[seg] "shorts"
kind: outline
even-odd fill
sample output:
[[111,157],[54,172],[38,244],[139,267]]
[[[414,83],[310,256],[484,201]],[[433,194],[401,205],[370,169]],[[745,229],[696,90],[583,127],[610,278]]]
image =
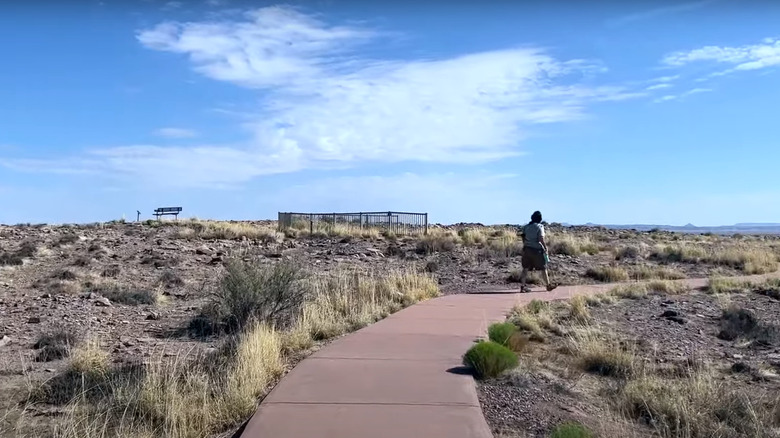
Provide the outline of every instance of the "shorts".
[[542,270],[546,269],[547,263],[545,259],[544,254],[542,250],[529,247],[524,247],[522,253],[522,260],[521,258],[522,267],[527,270]]

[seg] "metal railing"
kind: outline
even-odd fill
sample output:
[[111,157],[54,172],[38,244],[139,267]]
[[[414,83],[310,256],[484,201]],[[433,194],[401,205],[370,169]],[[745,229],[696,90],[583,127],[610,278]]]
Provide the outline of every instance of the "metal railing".
[[304,213],[278,212],[278,224],[280,231],[289,228],[308,231],[312,234],[316,231],[327,231],[338,226],[354,229],[376,229],[385,230],[398,234],[427,234],[428,228],[428,213],[416,213],[387,211],[383,212],[330,213]]

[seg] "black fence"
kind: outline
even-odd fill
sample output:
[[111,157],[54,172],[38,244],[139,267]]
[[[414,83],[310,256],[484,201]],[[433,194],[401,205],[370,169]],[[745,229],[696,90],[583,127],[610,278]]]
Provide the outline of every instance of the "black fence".
[[328,231],[336,227],[343,227],[353,229],[376,229],[385,230],[398,234],[427,234],[428,228],[428,213],[395,212],[394,211],[382,212],[334,213],[302,213],[278,212],[278,225],[281,230],[292,228],[302,230],[306,230],[312,233],[316,231]]

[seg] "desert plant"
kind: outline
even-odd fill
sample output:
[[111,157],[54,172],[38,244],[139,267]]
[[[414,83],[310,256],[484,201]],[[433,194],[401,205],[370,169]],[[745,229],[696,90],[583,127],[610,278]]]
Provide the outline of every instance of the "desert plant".
[[458,242],[458,238],[457,234],[445,232],[436,232],[424,236],[418,241],[416,249],[417,253],[422,254],[430,254],[440,252],[449,252],[455,249]]
[[71,348],[76,347],[80,339],[78,333],[72,330],[61,328],[40,335],[33,346],[39,352],[36,354],[35,361],[44,362],[61,359],[67,357],[70,353]]
[[464,356],[463,361],[464,365],[468,366],[474,369],[476,375],[480,378],[493,378],[508,370],[517,367],[519,362],[516,354],[506,347],[497,343],[490,341],[484,341],[477,343],[468,350]]
[[586,272],[586,276],[600,282],[614,282],[625,281],[629,279],[629,276],[625,269],[615,266],[599,266],[601,267],[589,268]]
[[491,324],[488,328],[488,336],[489,340],[504,346],[508,346],[508,342],[512,335],[517,332],[517,328],[514,324],[507,322],[502,323],[497,323]]
[[578,256],[584,254],[589,254],[593,255],[599,253],[599,248],[597,244],[593,242],[589,236],[584,237],[580,237],[568,234],[564,234],[559,236],[551,236],[548,238],[549,242],[549,249],[552,254],[556,254],[572,256]]
[[648,295],[648,290],[647,285],[639,283],[640,284],[625,284],[617,286],[613,288],[607,293],[618,298],[637,299],[643,298]]
[[308,290],[303,282],[306,273],[294,262],[281,262],[271,267],[262,264],[256,261],[244,261],[240,259],[230,259],[226,265],[226,270],[211,304],[219,321],[213,321],[230,332],[238,330],[247,324],[256,321],[282,326],[288,325],[295,312],[302,306]]
[[575,329],[570,338],[571,348],[576,354],[584,371],[604,376],[626,378],[637,374],[638,362],[633,351],[624,348],[615,336],[597,327]]
[[585,296],[581,295],[577,295],[569,300],[569,318],[578,323],[583,324],[588,323],[591,318],[590,312],[588,308],[588,304]]
[[137,289],[133,288],[117,283],[108,282],[95,284],[90,289],[91,291],[99,294],[108,299],[110,302],[134,306],[139,305],[157,305],[161,298],[160,294],[157,290]]
[[719,277],[713,277],[708,280],[706,291],[711,294],[747,293],[751,289],[752,285],[750,282],[738,279]]
[[99,342],[95,340],[91,340],[83,346],[73,349],[70,355],[70,369],[76,373],[94,376],[103,375],[109,370],[109,354],[101,348]]
[[550,435],[550,438],[593,438],[594,434],[584,426],[577,423],[568,422],[559,425],[554,428]]

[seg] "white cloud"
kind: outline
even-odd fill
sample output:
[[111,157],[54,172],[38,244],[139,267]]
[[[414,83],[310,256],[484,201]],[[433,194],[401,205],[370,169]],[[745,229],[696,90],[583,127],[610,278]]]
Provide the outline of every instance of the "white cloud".
[[174,139],[188,138],[192,138],[197,137],[198,133],[196,131],[188,129],[171,127],[164,127],[166,128],[161,128],[154,131],[155,135],[162,137]]
[[411,161],[445,163],[482,163],[522,154],[521,144],[531,125],[581,119],[591,103],[637,98],[646,95],[617,86],[589,86],[579,79],[604,71],[603,66],[583,60],[559,60],[544,51],[526,47],[467,54],[440,59],[374,59],[359,52],[370,43],[379,43],[386,35],[373,30],[351,26],[332,26],[289,7],[269,7],[247,12],[238,18],[199,22],[166,22],[137,33],[139,43],[150,49],[186,55],[197,72],[212,79],[263,92],[263,104],[254,117],[242,120],[251,137],[243,144],[179,148],[140,146],[106,149],[85,158],[99,161],[107,172],[135,172],[142,175],[150,172],[182,174],[183,182],[234,184],[260,175],[314,168],[348,167],[370,162],[387,163]]
[[647,87],[646,90],[650,91],[668,88],[672,87],[672,85],[668,83],[662,83],[653,85]]
[[180,9],[183,5],[183,3],[179,1],[170,1],[166,3],[162,6],[162,10],[168,11],[173,10]]
[[708,46],[688,51],[682,51],[671,53],[663,58],[663,63],[670,66],[678,67],[697,62],[712,62],[724,64],[729,64],[733,66],[728,72],[744,70],[755,70],[780,65],[780,38],[767,38],[758,44],[746,45],[734,47],[724,46]]
[[684,3],[647,10],[623,16],[609,22],[607,23],[614,26],[620,26],[635,22],[660,17],[660,16],[671,15],[696,10],[715,2],[716,0],[704,0],[702,1]]
[[709,92],[714,91],[709,88],[694,88],[677,95],[666,95],[660,98],[654,100],[655,103],[659,103],[673,100],[677,100],[694,94]]

